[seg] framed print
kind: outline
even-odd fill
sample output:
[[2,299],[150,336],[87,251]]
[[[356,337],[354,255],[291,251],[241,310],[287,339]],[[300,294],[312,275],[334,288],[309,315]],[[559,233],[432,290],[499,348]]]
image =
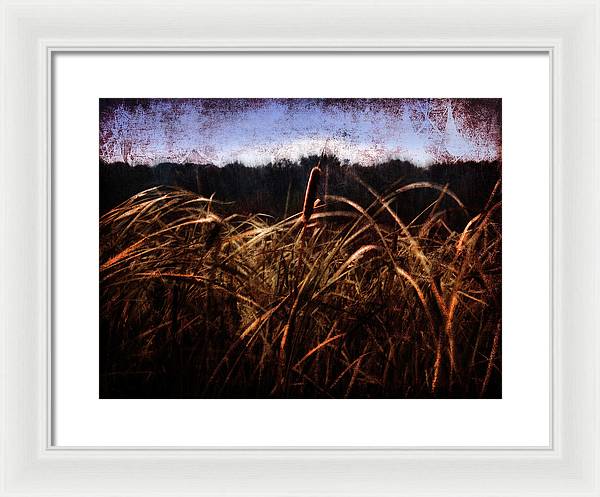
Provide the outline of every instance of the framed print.
[[132,1],[63,4],[55,0],[41,4],[2,2],[3,40],[1,217],[3,334],[1,494],[59,495],[93,489],[101,495],[255,494],[324,495],[441,494],[598,495],[597,364],[598,190],[598,4],[592,1],[498,5],[491,3],[389,3],[185,2],[170,7]]

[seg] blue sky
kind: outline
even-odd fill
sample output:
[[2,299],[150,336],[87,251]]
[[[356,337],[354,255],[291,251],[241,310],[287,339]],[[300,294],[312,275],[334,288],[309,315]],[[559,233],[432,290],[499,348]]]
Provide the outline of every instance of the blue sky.
[[371,165],[391,159],[404,159],[422,166],[437,162],[497,160],[501,158],[501,99],[100,99],[100,157],[107,162],[124,161],[133,165],[166,162],[210,163],[220,165],[238,161],[250,166],[256,166],[284,159],[296,160],[303,156],[322,153],[323,149],[338,156],[343,161]]

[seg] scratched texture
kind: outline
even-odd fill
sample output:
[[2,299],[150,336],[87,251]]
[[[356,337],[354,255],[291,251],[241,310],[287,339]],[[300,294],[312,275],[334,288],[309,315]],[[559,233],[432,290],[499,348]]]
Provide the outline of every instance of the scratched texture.
[[482,161],[501,160],[501,99],[284,99],[100,99],[100,127],[99,150],[102,161],[152,165],[165,162],[224,165],[235,161],[254,166],[285,160],[297,161],[300,157],[320,153],[324,150],[345,162],[372,165],[391,159],[407,160],[416,165],[425,166],[435,162]]

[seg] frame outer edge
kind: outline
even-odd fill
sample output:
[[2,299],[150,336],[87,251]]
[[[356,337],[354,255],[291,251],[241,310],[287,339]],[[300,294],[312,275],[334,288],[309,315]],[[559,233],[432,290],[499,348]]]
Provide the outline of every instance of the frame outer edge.
[[[4,494],[6,490],[6,482],[7,476],[6,463],[9,452],[7,441],[8,427],[8,367],[7,363],[8,353],[8,320],[5,314],[9,304],[9,297],[7,285],[0,283],[0,494]],[[7,59],[7,10],[5,0],[0,0],[0,192],[4,192],[8,186],[8,182],[4,166],[6,162],[7,111],[6,111],[8,66]],[[7,268],[8,249],[7,245],[8,233],[8,203],[5,196],[0,193],[0,282],[6,282],[8,273]]]
[[[9,205],[5,195],[0,195],[0,284],[0,329],[2,333],[0,344],[2,348],[0,372],[0,450],[0,495],[6,492],[7,464],[8,455],[11,451],[8,442],[9,400],[9,374],[8,363],[15,363],[9,356],[8,323],[7,312],[11,303],[11,295],[5,280],[16,272],[9,267],[8,256],[11,252],[7,242],[10,229],[8,217]],[[6,0],[0,0],[0,23],[2,27],[0,39],[0,157],[4,159],[0,165],[0,194],[10,187],[9,178],[4,166],[7,162],[8,130],[7,96],[8,92],[8,25],[7,4]],[[600,117],[600,45],[599,41],[600,25],[599,5],[595,1],[585,3],[593,6],[594,42],[593,49],[594,67],[592,71],[592,85],[590,89],[593,94],[592,108],[594,144],[590,149],[593,155],[593,161],[590,179],[596,192],[600,192],[600,175],[598,171],[600,154],[600,141],[598,137]],[[598,457],[600,450],[599,424],[600,406],[600,396],[598,390],[600,383],[600,368],[596,361],[591,372],[593,389],[588,400],[595,411],[592,436],[594,466],[590,468],[593,474],[592,488],[588,488],[582,495],[599,496],[600,467]],[[600,301],[600,263],[596,254],[590,276],[592,293],[590,300]],[[557,421],[565,422],[566,407],[559,404],[560,394],[553,400]],[[596,223],[590,235],[589,244],[595,246],[600,246],[600,223]],[[37,429],[41,430],[36,438],[43,445],[47,443],[43,435],[49,427],[45,425],[46,419],[38,419],[39,423]],[[600,358],[600,341],[596,336],[588,335],[587,339],[593,340],[592,349]],[[43,362],[38,375],[43,386],[47,383],[43,366],[45,360],[43,351],[38,351]],[[596,331],[598,327],[600,310],[589,309],[590,321],[594,320]],[[44,279],[44,260],[46,256],[42,247],[39,254],[41,267],[37,273]],[[600,193],[592,199],[595,213],[600,213]],[[39,406],[48,406],[44,392],[38,392]],[[554,149],[554,162],[562,163],[559,150]],[[43,490],[44,494],[69,493],[55,489]],[[43,203],[40,207],[40,217],[48,222]],[[43,136],[47,122],[40,123],[38,135]],[[49,175],[40,182],[43,189],[51,180]],[[43,66],[46,62],[41,49],[37,54]],[[555,79],[567,79],[568,75],[555,73]],[[44,89],[38,88],[39,97],[43,103]],[[37,66],[37,74],[43,77],[45,70]],[[553,90],[558,93],[564,86],[559,83]],[[40,289],[40,299],[45,300],[44,289]],[[44,151],[39,150],[37,156],[45,158]],[[562,324],[558,315],[554,325]],[[35,482],[34,487],[39,491],[40,482]],[[560,378],[555,378],[557,386],[561,383]],[[52,199],[48,198],[46,207],[50,205]],[[19,455],[23,457],[25,450],[21,450]],[[41,109],[41,102],[35,109]],[[41,302],[41,308],[48,305]],[[556,351],[558,341],[554,345]],[[555,376],[560,372],[555,370]],[[95,472],[94,477],[100,476]]]

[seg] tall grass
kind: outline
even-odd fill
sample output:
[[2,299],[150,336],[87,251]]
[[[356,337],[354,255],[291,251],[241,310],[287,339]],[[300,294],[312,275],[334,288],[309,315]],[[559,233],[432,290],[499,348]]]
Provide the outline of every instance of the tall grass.
[[[277,222],[265,216],[222,215],[228,210],[216,200],[173,188],[153,188],[136,195],[104,215],[100,220],[101,392],[102,397],[279,397],[302,398],[384,397],[417,398],[440,397],[500,397],[501,393],[501,243],[499,188],[495,188],[482,212],[469,214],[458,197],[444,185],[422,182],[395,188],[383,196],[359,180],[372,197],[371,205],[362,205],[342,196],[325,196],[317,202],[319,169],[311,175],[302,212]],[[436,191],[438,196],[415,220],[401,220],[394,207],[407,191],[424,188]],[[459,211],[464,218],[463,228],[455,231],[445,222],[449,210]]]

